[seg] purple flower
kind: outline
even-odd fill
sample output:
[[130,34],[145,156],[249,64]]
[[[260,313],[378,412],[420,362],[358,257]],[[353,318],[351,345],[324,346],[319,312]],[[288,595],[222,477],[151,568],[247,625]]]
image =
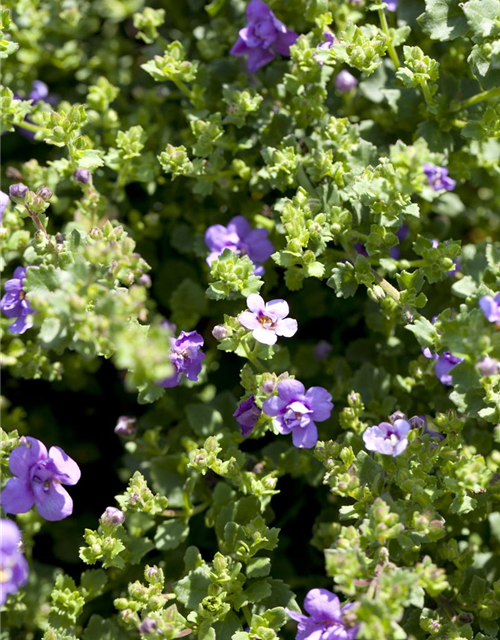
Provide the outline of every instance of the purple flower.
[[323,33],[325,41],[317,46],[316,50],[313,55],[313,56],[318,62],[321,66],[325,63],[317,59],[317,52],[323,50],[328,50],[332,48],[334,44],[335,40],[335,35],[328,31]]
[[422,429],[423,433],[442,440],[446,437],[440,433],[433,430],[428,427],[427,418],[423,415],[418,416],[414,416],[409,419],[409,422],[412,428],[417,429]]
[[29,99],[33,101],[33,104],[36,104],[37,102],[46,100],[49,96],[49,90],[47,85],[43,82],[39,80],[36,80],[32,82],[32,87],[29,94]]
[[4,214],[10,200],[9,196],[5,193],[1,191],[0,192],[0,224],[2,223]]
[[379,425],[370,427],[363,432],[362,436],[366,449],[370,451],[374,451],[385,455],[398,456],[405,450],[408,444],[407,436],[411,428],[410,424],[407,420],[401,419],[396,419],[393,424],[386,422],[381,422]]
[[26,273],[26,268],[22,267],[17,267],[14,272],[14,277],[5,282],[5,294],[0,301],[0,310],[9,318],[16,318],[16,320],[9,328],[10,332],[14,334],[22,334],[34,325],[30,316],[34,311],[26,298],[26,294],[23,288],[23,284]]
[[344,69],[336,76],[335,81],[335,85],[337,90],[341,93],[347,93],[354,89],[357,85],[358,81],[349,71]]
[[248,399],[240,403],[233,415],[233,416],[240,425],[241,436],[245,437],[253,430],[263,411],[256,405],[254,395],[251,395]]
[[298,623],[296,640],[355,640],[360,625],[352,627],[346,624],[344,613],[350,610],[354,604],[348,604],[341,607],[338,597],[333,593],[325,589],[311,589],[304,599],[304,609],[308,612],[309,616],[285,608],[287,614]]
[[327,358],[333,348],[331,344],[324,340],[320,340],[315,347],[314,352],[314,356],[316,360],[323,360]]
[[423,168],[424,172],[428,180],[429,185],[436,191],[444,190],[451,191],[456,187],[456,181],[452,179],[448,176],[448,168],[433,165],[429,163],[424,163]]
[[450,372],[457,364],[461,363],[465,359],[455,356],[449,352],[445,352],[440,356],[438,358],[435,367],[435,374],[442,384],[449,386],[453,384],[452,376]]
[[274,250],[274,246],[268,238],[268,231],[262,228],[256,229],[252,229],[248,221],[242,216],[237,216],[232,218],[226,227],[219,224],[210,226],[205,233],[205,242],[211,252],[207,258],[209,266],[227,248],[238,255],[247,255],[256,267],[255,272],[256,275],[263,275],[265,269],[260,265],[270,257]]
[[450,372],[457,364],[461,363],[464,359],[453,355],[449,352],[445,352],[441,355],[435,354],[432,353],[429,348],[422,348],[422,352],[425,358],[437,360],[435,367],[435,374],[442,384],[449,386],[453,383]]
[[297,380],[287,379],[280,382],[277,387],[278,395],[268,398],[263,405],[263,410],[266,415],[274,418],[273,425],[281,434],[286,435],[292,433],[293,444],[299,448],[313,448],[318,440],[317,428],[314,421],[324,421],[330,417],[333,406],[330,395],[323,387],[312,387],[306,392],[303,384]]
[[500,370],[500,362],[496,359],[492,358],[488,355],[484,355],[481,359],[476,365],[479,372],[482,376],[489,376],[498,374]]
[[247,62],[248,70],[253,73],[273,60],[277,53],[286,56],[290,56],[290,47],[298,39],[298,34],[290,30],[280,21],[276,17],[266,4],[260,0],[251,0],[247,6],[246,13],[248,22],[246,27],[240,30],[238,39],[230,51],[230,55],[241,56],[247,55]]
[[62,520],[72,514],[73,508],[73,502],[69,494],[61,485],[74,485],[79,481],[81,473],[77,463],[72,459],[59,447],[51,447],[48,453],[44,444],[35,438],[27,437],[22,439],[22,444],[11,452],[9,460],[9,469],[16,477],[9,479],[0,497],[2,506],[7,513],[17,514],[28,512],[35,504],[39,514],[47,520],[52,521]]
[[16,200],[25,201],[26,197],[29,192],[29,188],[22,183],[17,183],[9,186],[9,194],[12,199]]
[[479,301],[479,305],[484,314],[486,318],[489,322],[500,322],[500,293],[497,293],[494,298],[488,295],[482,297]]
[[395,12],[397,9],[399,0],[384,0],[384,1],[386,5],[386,9],[391,12]]
[[200,373],[205,355],[200,350],[204,343],[203,337],[195,331],[189,332],[181,331],[178,338],[170,337],[170,360],[175,369],[175,373],[170,377],[159,382],[160,386],[168,388],[178,386],[184,374],[190,381],[197,381]]
[[266,303],[260,295],[256,294],[251,294],[247,299],[247,306],[249,311],[242,312],[238,317],[239,322],[246,328],[253,330],[253,336],[257,341],[267,345],[274,345],[277,341],[277,336],[292,337],[296,332],[298,327],[296,319],[287,318],[289,311],[288,303],[284,300],[280,299],[276,299]]
[[17,525],[11,519],[0,519],[0,606],[4,605],[8,595],[16,593],[20,587],[27,583],[28,576],[28,563],[20,550],[21,544],[21,534]]

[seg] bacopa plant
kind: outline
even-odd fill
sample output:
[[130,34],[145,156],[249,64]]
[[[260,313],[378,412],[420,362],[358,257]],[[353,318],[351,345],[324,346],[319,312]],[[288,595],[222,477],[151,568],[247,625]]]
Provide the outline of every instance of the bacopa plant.
[[0,192],[2,385],[0,512],[0,600],[3,640],[276,640],[495,640],[500,631],[500,0],[63,0],[5,0],[0,13],[2,183]]

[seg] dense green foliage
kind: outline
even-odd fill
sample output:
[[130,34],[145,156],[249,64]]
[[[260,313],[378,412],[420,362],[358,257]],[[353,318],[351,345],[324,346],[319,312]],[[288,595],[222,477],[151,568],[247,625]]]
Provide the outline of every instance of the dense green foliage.
[[[495,639],[500,628],[500,374],[486,375],[477,366],[484,356],[500,359],[500,326],[487,320],[477,301],[500,290],[500,0],[401,0],[396,14],[373,0],[268,0],[276,16],[300,35],[288,58],[280,56],[253,75],[229,52],[246,20],[244,0],[6,0],[3,5],[1,117],[3,156],[2,191],[21,181],[31,190],[25,200],[10,200],[0,231],[4,280],[20,265],[28,267],[25,290],[33,310],[33,327],[21,336],[9,333],[10,320],[2,316],[2,485],[9,479],[8,457],[24,434],[64,448],[80,465],[83,479],[73,492],[75,511],[65,522],[46,523],[34,510],[18,516],[31,579],[3,608],[1,640],[123,640],[192,637],[201,640],[269,640],[294,637],[296,627],[283,608],[298,611],[307,590],[324,586],[354,604],[353,616],[363,640]],[[320,442],[312,449],[298,449],[264,416],[245,440],[232,414],[240,400],[254,394],[258,407],[288,375],[330,391],[335,406],[330,419],[318,425]],[[267,230],[276,250],[259,276],[248,256],[226,250],[208,267],[204,233],[211,224],[227,224],[236,214]],[[300,330],[271,347],[256,342],[237,319],[252,292],[287,300]],[[166,389],[157,383],[172,374],[166,318],[180,330],[203,334],[206,357],[199,380]],[[394,457],[366,451],[361,433],[397,412],[426,416],[430,429],[411,429],[407,450]],[[451,387],[441,383],[421,348],[463,359],[453,370]],[[455,191],[433,190],[424,172],[424,163],[446,167],[457,184]],[[138,433],[127,441],[112,434],[117,418],[125,414],[138,416]],[[335,75],[345,67],[359,79],[357,88],[344,94],[335,88]],[[27,100],[34,80],[46,82],[53,101]],[[125,511],[125,522],[115,526],[98,517],[111,504]],[[329,28],[337,36],[334,46],[315,51]],[[89,169],[93,178],[86,184],[73,178],[76,169]],[[314,357],[320,340],[333,346],[326,358]],[[155,619],[155,630],[138,629],[145,619]],[[211,336],[214,326],[223,324],[223,335]],[[36,194],[45,185],[51,197]]]

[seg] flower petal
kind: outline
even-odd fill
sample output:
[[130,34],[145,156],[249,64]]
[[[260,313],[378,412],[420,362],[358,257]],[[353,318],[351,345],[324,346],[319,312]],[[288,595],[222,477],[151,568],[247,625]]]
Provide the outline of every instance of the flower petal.
[[394,426],[397,434],[399,438],[405,438],[408,434],[411,428],[411,424],[407,421],[403,419],[398,419],[394,421]]
[[339,599],[334,593],[328,590],[317,588],[309,591],[304,600],[304,608],[314,619],[318,620],[340,621],[341,617],[341,611]]
[[299,381],[295,379],[286,379],[279,382],[278,387],[278,393],[279,397],[286,401],[287,403],[294,400],[299,400],[304,398],[305,388],[303,384]]
[[256,329],[261,326],[256,315],[249,311],[242,311],[238,317],[238,321],[246,328],[251,330]]
[[36,506],[40,516],[49,521],[59,521],[71,515],[73,511],[73,501],[70,495],[62,485],[56,482],[51,482],[47,492],[41,486],[41,491],[37,492]]
[[49,449],[49,455],[57,471],[58,478],[62,484],[69,485],[75,485],[80,479],[81,475],[81,471],[77,463],[70,457],[59,447],[54,446]]
[[291,318],[287,318],[282,320],[279,320],[276,326],[276,331],[277,335],[285,337],[292,337],[297,332],[298,326],[297,320]]
[[277,338],[276,334],[273,330],[267,329],[259,325],[253,332],[253,337],[259,342],[270,346],[275,344],[277,342]]
[[275,53],[269,49],[264,49],[254,48],[249,50],[247,61],[247,66],[250,73],[254,73],[261,68],[270,62],[275,58]]
[[263,406],[263,410],[266,415],[272,417],[278,416],[286,406],[286,402],[282,399],[277,396],[272,396],[264,401]]
[[10,478],[0,496],[0,501],[5,512],[13,514],[25,513],[31,509],[35,501],[30,486],[26,481],[19,478]]
[[298,448],[306,448],[308,449],[314,447],[318,440],[318,435],[317,428],[314,422],[310,422],[307,427],[295,428],[292,433],[292,440],[294,445]]
[[266,304],[266,315],[271,315],[275,318],[280,320],[288,316],[289,312],[289,305],[285,300],[281,299],[272,300]]
[[314,420],[323,421],[330,417],[333,407],[333,403],[331,402],[332,396],[327,390],[321,387],[311,387],[306,393],[305,397],[308,404],[313,410],[313,415],[311,416]]
[[27,442],[27,446],[21,445],[11,452],[9,460],[9,470],[16,476],[28,480],[30,476],[30,471],[31,467],[40,461],[47,458],[47,450],[44,444],[40,441],[30,436],[24,438]]
[[246,300],[247,304],[247,308],[254,313],[264,312],[266,306],[264,301],[262,297],[258,294],[252,294]]

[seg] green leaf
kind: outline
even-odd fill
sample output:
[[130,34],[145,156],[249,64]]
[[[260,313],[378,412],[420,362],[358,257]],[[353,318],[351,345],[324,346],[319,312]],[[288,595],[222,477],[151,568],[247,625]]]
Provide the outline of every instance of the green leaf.
[[190,426],[196,434],[206,437],[214,434],[219,431],[223,423],[222,417],[219,411],[205,404],[191,404],[186,407],[187,420]]
[[237,594],[234,598],[234,606],[237,610],[250,603],[256,603],[260,602],[267,597],[271,595],[272,591],[269,581],[267,580],[261,580],[254,582],[242,592]]
[[155,543],[157,548],[162,551],[174,549],[181,545],[186,539],[189,533],[189,523],[182,519],[173,519],[159,525],[155,537]]
[[434,40],[446,41],[455,39],[464,36],[468,28],[467,21],[463,13],[460,0],[426,0],[426,10],[418,19],[423,31],[429,35]]
[[266,557],[255,557],[250,559],[247,565],[246,573],[249,578],[253,578],[264,577],[270,574],[271,566],[271,562],[270,558]]
[[234,612],[230,611],[225,617],[223,621],[216,622],[213,626],[216,636],[217,640],[231,640],[234,634],[241,631],[242,626],[238,617]]
[[463,10],[473,34],[473,38],[476,42],[478,38],[486,38],[499,35],[499,28],[498,21],[500,17],[500,0],[470,0],[463,5]]
[[200,603],[208,594],[208,589],[211,583],[209,572],[208,566],[204,565],[197,568],[177,583],[174,589],[174,592],[179,602],[191,610],[196,610]]

